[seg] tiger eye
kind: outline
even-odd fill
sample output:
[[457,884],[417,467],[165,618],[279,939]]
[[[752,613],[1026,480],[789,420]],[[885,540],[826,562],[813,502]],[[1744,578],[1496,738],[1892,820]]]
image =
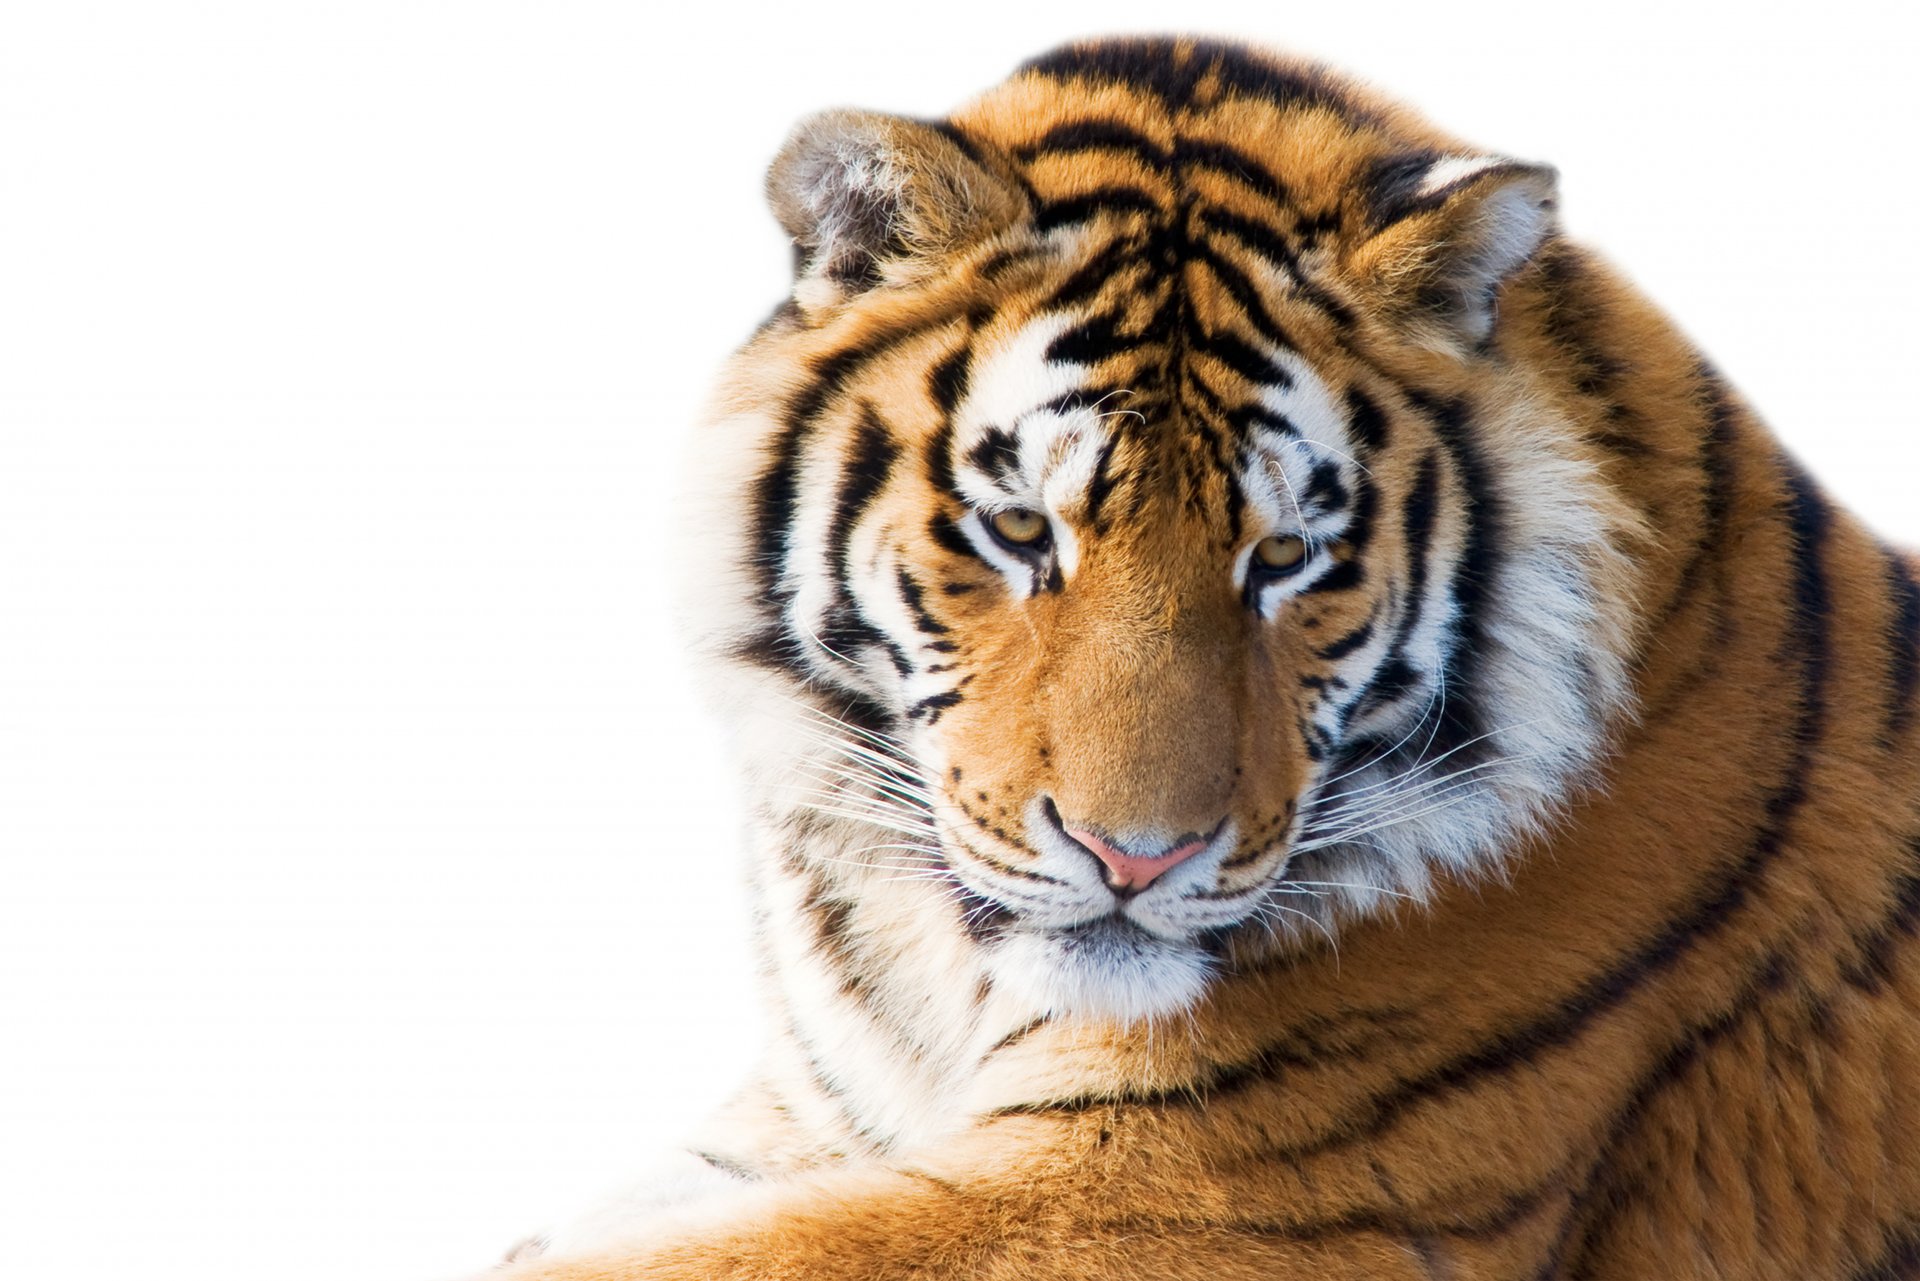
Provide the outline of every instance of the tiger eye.
[[1265,537],[1254,547],[1254,558],[1261,567],[1271,570],[1285,572],[1298,569],[1305,561],[1308,549],[1306,543],[1300,538],[1291,534]]
[[1009,509],[992,514],[989,519],[992,529],[1000,538],[1008,543],[1020,546],[1032,546],[1042,542],[1048,531],[1048,524],[1044,516],[1030,509]]

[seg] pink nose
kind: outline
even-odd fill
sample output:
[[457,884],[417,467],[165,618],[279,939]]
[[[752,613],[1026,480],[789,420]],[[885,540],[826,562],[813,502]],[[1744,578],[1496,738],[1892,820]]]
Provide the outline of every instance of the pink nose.
[[1095,833],[1081,828],[1064,827],[1064,831],[1075,841],[1093,853],[1107,868],[1107,882],[1114,889],[1143,890],[1162,874],[1200,851],[1209,844],[1211,837],[1193,838],[1156,854],[1144,856],[1127,853]]

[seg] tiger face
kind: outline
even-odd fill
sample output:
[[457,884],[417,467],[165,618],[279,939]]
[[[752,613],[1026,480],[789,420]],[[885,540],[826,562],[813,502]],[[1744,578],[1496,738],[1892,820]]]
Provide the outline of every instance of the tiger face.
[[1212,974],[1333,933],[1344,919],[1424,896],[1436,871],[1482,872],[1554,811],[1593,767],[1624,708],[1634,524],[1561,422],[1549,380],[1498,343],[1498,318],[1553,239],[1551,171],[1467,152],[1389,115],[1357,132],[1349,116],[1253,107],[1220,64],[1176,93],[1100,83],[1100,68],[1037,67],[942,126],[836,111],[802,125],[773,167],[769,193],[801,256],[794,296],[737,358],[722,398],[715,493],[735,516],[734,579],[706,602],[725,662],[742,675],[766,818],[845,895],[867,881],[913,876],[945,895],[994,977],[1045,1012],[1137,1019],[1168,1015],[1200,999]]

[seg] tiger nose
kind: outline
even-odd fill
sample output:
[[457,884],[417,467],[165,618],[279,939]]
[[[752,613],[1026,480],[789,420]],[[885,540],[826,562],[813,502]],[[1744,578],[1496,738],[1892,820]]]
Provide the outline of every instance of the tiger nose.
[[1125,849],[1110,839],[1088,828],[1062,824],[1062,829],[1071,839],[1097,857],[1105,867],[1107,884],[1116,891],[1142,891],[1164,873],[1206,848],[1224,823],[1224,819],[1207,835],[1188,834],[1170,846],[1151,852]]

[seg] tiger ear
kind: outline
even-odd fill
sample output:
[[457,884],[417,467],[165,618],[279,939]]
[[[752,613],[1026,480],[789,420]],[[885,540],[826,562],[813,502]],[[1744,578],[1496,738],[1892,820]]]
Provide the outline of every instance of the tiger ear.
[[1556,172],[1552,167],[1495,157],[1423,153],[1376,164],[1367,193],[1372,234],[1357,247],[1351,263],[1399,319],[1425,329],[1446,345],[1476,350],[1489,340],[1497,319],[1497,301],[1502,286],[1528,263],[1555,230]]
[[1014,185],[968,154],[951,138],[930,126],[897,117],[835,109],[802,120],[774,160],[767,177],[768,201],[796,247],[795,299],[806,309],[830,306],[877,285],[909,279],[947,255],[1011,225],[1025,212],[1026,201]]

